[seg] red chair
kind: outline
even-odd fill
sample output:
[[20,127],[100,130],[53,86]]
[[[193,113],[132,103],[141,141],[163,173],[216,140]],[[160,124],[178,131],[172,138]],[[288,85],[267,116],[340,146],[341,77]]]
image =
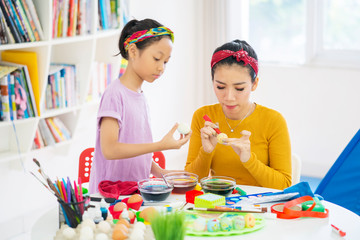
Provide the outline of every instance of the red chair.
[[156,164],[157,163],[161,168],[165,169],[165,157],[163,153],[161,152],[154,152],[152,157]]
[[[82,183],[86,183],[89,182],[90,175],[93,157],[94,155],[94,148],[87,148],[80,154],[79,161],[79,168],[78,175],[81,179]],[[152,157],[156,164],[157,163],[161,168],[165,169],[165,157],[163,153],[161,152],[154,152]]]
[[83,150],[79,158],[79,168],[78,175],[81,179],[82,183],[86,183],[89,182],[90,174],[94,153],[94,148],[88,148],[84,150]]

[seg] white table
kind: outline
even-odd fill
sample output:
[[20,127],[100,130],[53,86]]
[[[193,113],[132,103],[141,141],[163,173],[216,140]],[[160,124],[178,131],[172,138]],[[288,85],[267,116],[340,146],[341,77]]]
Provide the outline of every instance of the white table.
[[[329,218],[324,219],[314,218],[284,219],[266,219],[265,227],[255,232],[247,234],[223,237],[205,237],[186,236],[185,240],[212,239],[265,239],[274,239],[278,240],[287,239],[311,240],[328,239],[360,239],[360,216],[338,205],[325,201],[323,201],[324,206],[329,210]],[[31,239],[38,240],[46,240],[53,239],[58,228],[58,212],[57,208],[53,208],[40,217],[34,225],[32,229]],[[272,189],[248,186],[239,186],[249,194],[251,194],[272,191]],[[185,195],[173,194],[165,201],[178,202],[185,202]],[[333,224],[346,232],[346,237],[342,238],[334,232],[329,224]]]

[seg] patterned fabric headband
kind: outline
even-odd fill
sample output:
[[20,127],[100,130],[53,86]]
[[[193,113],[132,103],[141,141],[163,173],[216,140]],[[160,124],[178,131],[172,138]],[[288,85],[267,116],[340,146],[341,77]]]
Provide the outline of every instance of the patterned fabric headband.
[[211,67],[212,69],[214,65],[220,61],[231,56],[235,58],[238,62],[243,61],[245,66],[249,63],[257,76],[258,70],[258,64],[257,60],[250,56],[249,56],[247,52],[243,50],[240,50],[236,52],[229,50],[222,50],[215,53],[214,54],[211,61]]
[[138,31],[134,33],[129,37],[128,37],[124,43],[124,47],[126,51],[127,50],[130,44],[139,42],[143,41],[148,38],[164,35],[169,35],[171,39],[172,42],[174,42],[174,35],[172,31],[168,28],[163,26],[164,27],[153,28],[146,30]]

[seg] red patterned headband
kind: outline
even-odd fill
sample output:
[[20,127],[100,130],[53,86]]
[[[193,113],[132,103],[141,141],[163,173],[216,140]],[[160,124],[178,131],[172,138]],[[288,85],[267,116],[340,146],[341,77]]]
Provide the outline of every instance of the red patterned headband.
[[229,50],[222,50],[213,54],[211,62],[211,67],[212,69],[214,65],[220,61],[231,56],[235,58],[238,62],[243,61],[245,66],[249,63],[257,76],[258,70],[258,64],[257,60],[247,54],[249,53],[243,50],[240,50],[236,52]]

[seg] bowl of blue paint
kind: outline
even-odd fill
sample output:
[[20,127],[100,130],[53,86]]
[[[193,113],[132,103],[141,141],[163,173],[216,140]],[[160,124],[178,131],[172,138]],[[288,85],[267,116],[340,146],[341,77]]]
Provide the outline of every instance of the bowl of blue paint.
[[148,178],[150,179],[145,179],[138,182],[138,188],[144,200],[149,201],[162,201],[166,200],[172,191],[174,187],[173,188],[173,184],[169,183],[168,184],[161,178]]

